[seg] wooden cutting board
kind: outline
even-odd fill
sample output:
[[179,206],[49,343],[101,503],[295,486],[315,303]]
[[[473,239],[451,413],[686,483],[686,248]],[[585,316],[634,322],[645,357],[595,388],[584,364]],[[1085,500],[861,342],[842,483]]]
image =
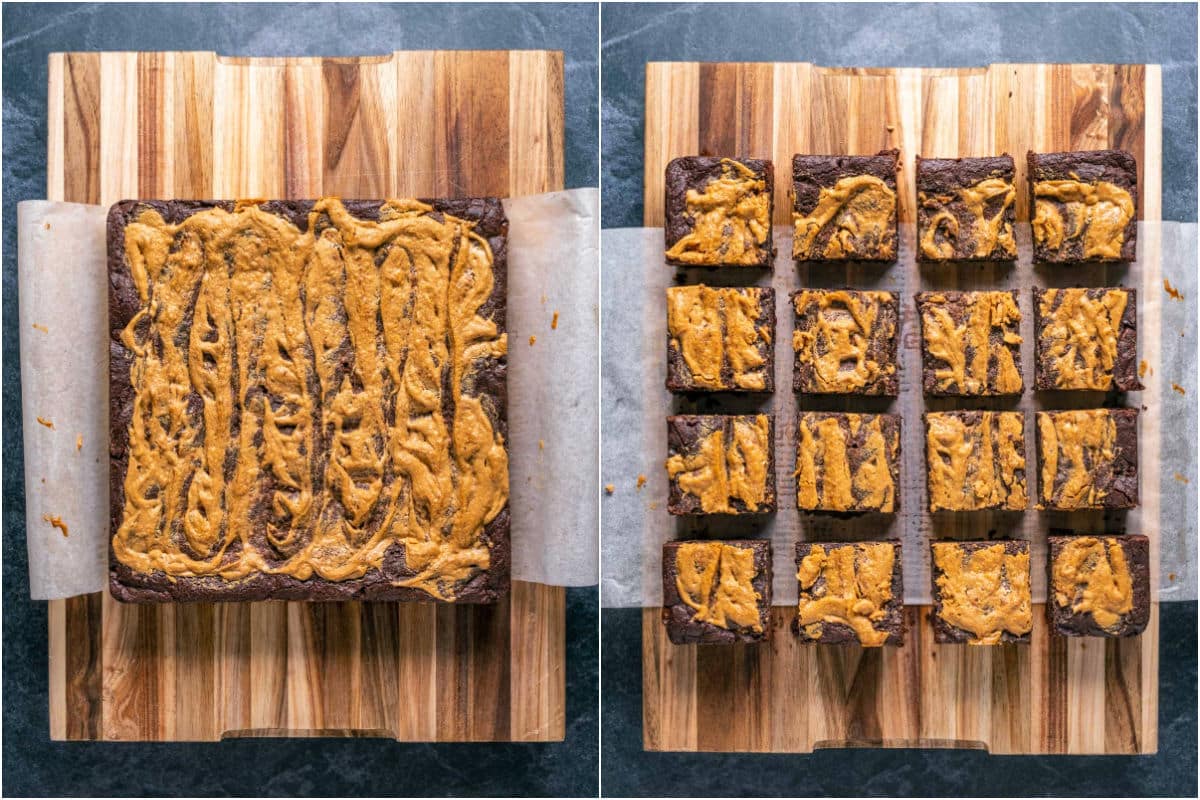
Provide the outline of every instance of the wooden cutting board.
[[[805,752],[829,746],[985,748],[994,753],[1153,753],[1157,746],[1158,607],[1154,603],[1148,630],[1137,638],[1117,641],[1051,638],[1041,605],[1035,606],[1032,645],[989,647],[934,644],[927,607],[907,607],[908,642],[902,649],[802,646],[790,630],[793,608],[775,607],[771,643],[759,646],[705,647],[671,645],[656,608],[643,610],[643,744],[648,750]],[[1017,220],[1029,220],[1024,157],[1027,150],[1052,151],[1119,147],[1133,152],[1140,171],[1139,219],[1161,221],[1161,74],[1158,65],[1000,65],[971,69],[827,69],[804,63],[650,63],[646,73],[645,225],[663,226],[663,171],[670,158],[701,153],[774,159],[776,174],[774,224],[790,225],[790,162],[794,153],[871,154],[888,147],[901,148],[900,220],[911,223],[915,217],[914,162],[917,153],[939,157],[1013,154],[1017,164]],[[1143,520],[1158,520],[1158,471],[1154,452],[1142,468]],[[1159,239],[1150,229],[1138,239],[1146,286],[1159,284]],[[1144,341],[1157,341],[1160,320],[1149,314],[1138,321]],[[1143,452],[1160,441],[1156,418],[1142,423]],[[1158,530],[1145,529],[1151,540],[1151,583],[1158,586]],[[1150,406],[1158,401],[1154,384],[1131,400]],[[790,254],[781,252],[775,269],[792,269]]]
[[[55,53],[49,63],[48,200],[106,204],[125,198],[243,198],[516,196],[563,189],[563,63],[560,51],[424,51],[351,59],[224,58],[211,53]],[[49,603],[50,737],[59,740],[210,740],[239,736],[385,736],[407,741],[561,741],[565,731],[565,589],[514,581],[510,598],[496,606],[366,603],[244,603],[124,607],[104,592]]]

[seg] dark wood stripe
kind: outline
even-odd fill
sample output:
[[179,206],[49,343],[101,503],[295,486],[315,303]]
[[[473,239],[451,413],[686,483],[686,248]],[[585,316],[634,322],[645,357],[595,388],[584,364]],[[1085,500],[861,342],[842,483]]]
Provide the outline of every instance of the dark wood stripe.
[[400,621],[395,603],[356,603],[359,616],[361,657],[360,698],[356,701],[362,710],[362,716],[358,724],[363,728],[387,730],[394,735],[398,728],[397,711],[400,700],[399,673],[399,659]]
[[748,108],[741,108],[738,103],[738,70],[735,64],[701,63],[699,69],[699,147],[701,155],[720,156],[741,156],[737,134],[739,114],[748,113]]
[[1143,646],[1142,637],[1111,639],[1105,642],[1105,753],[1135,754],[1139,752],[1143,738],[1141,728],[1142,709],[1141,686],[1141,650]]
[[351,62],[328,60],[321,65],[325,100],[323,163],[323,189],[325,193],[347,197],[377,198],[386,196],[386,179],[390,172],[387,148],[387,134],[378,98],[362,91],[364,72],[369,66]]
[[439,52],[436,57],[436,104],[435,119],[437,134],[435,138],[436,195],[446,197],[483,196],[506,196],[509,192],[508,148],[509,86],[509,59],[507,51],[464,52]]
[[136,54],[136,65],[137,119],[138,197],[146,199],[166,199],[164,178],[170,163],[169,155],[165,152],[164,133],[164,73],[166,54],[161,52],[144,52]]
[[100,172],[99,168],[100,146],[99,118],[100,114],[100,53],[69,53],[64,58],[64,200],[68,202],[100,203]]
[[1114,76],[1110,89],[1108,134],[1110,147],[1126,150],[1133,154],[1137,162],[1139,191],[1137,201],[1138,218],[1142,220],[1144,212],[1144,155],[1145,65],[1119,65],[1114,68]]
[[[469,738],[476,741],[506,740],[510,738],[511,722],[511,642],[510,617],[511,599],[507,597],[501,602],[489,605],[460,606],[459,610],[467,620],[469,647],[457,656],[466,666],[469,683],[468,706],[471,719]],[[439,709],[439,713],[445,713],[448,709]]]
[[101,619],[102,593],[95,593],[65,599],[65,673],[66,739],[71,740],[95,740],[100,738],[102,729],[101,682],[102,674]]
[[[1046,695],[1039,700],[1043,703],[1041,712],[1045,715],[1045,741],[1041,743],[1042,752],[1055,753],[1065,753],[1067,749],[1068,663],[1066,637],[1052,635],[1048,626],[1035,627],[1034,635],[1042,633],[1047,636],[1046,646],[1045,672],[1042,682]],[[1034,614],[1043,613],[1044,606],[1035,606]]]

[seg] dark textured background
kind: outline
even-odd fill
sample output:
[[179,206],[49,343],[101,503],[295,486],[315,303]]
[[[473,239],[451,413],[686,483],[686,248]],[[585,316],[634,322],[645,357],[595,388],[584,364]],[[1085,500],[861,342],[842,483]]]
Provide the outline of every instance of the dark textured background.
[[[1196,7],[1185,5],[912,4],[908,5],[605,5],[602,11],[602,215],[605,228],[642,225],[644,65],[649,60],[808,61],[827,66],[981,66],[997,62],[1122,62],[1163,64],[1163,215],[1166,220],[1195,221],[1197,197]],[[1016,796],[1031,795],[1197,795],[1196,652],[1197,603],[1161,605],[1159,754],[1150,757],[990,756],[980,751],[896,750],[825,750],[811,755],[649,754],[641,750],[640,610],[603,609],[602,789],[607,796],[838,795]],[[1164,326],[1194,332],[1194,308],[1174,303],[1164,312]],[[1194,392],[1184,399],[1171,393],[1172,413],[1196,415]],[[1192,486],[1183,496],[1195,506],[1194,450],[1190,453]]]
[[179,5],[5,4],[3,11],[4,252],[3,271],[3,575],[4,795],[388,795],[594,795],[596,791],[597,589],[568,589],[567,630],[567,736],[564,744],[478,745],[402,745],[386,740],[238,740],[212,744],[51,743],[48,738],[46,604],[29,601],[26,567],[22,443],[18,356],[15,203],[45,197],[47,55],[54,50],[209,50],[235,56],[364,55],[407,49],[558,49],[565,51],[566,177],[568,189],[597,184],[597,7],[592,4],[532,5]]

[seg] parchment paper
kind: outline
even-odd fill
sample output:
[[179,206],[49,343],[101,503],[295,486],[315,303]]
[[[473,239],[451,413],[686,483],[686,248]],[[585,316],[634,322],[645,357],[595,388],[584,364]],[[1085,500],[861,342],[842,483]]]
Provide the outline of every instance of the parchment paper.
[[[767,537],[773,541],[773,603],[790,606],[796,599],[794,544],[800,540],[899,538],[903,541],[905,603],[930,603],[928,544],[931,538],[983,538],[990,535],[1031,540],[1034,600],[1045,598],[1045,536],[1048,529],[1142,532],[1159,539],[1161,599],[1193,599],[1196,595],[1194,512],[1161,505],[1174,473],[1196,475],[1195,449],[1182,453],[1188,463],[1166,463],[1160,456],[1163,440],[1184,435],[1195,442],[1195,415],[1180,415],[1165,426],[1160,416],[1172,379],[1164,379],[1163,340],[1178,333],[1147,322],[1160,317],[1164,286],[1149,284],[1142,265],[1056,269],[1031,267],[1029,225],[1016,226],[1020,257],[1015,266],[920,266],[914,258],[914,225],[901,225],[901,261],[891,266],[857,265],[847,269],[795,267],[791,260],[791,228],[775,228],[777,254],[774,274],[756,280],[688,270],[678,282],[717,285],[774,285],[777,294],[776,393],[765,398],[727,394],[696,400],[674,396],[665,390],[666,358],[665,288],[675,283],[675,271],[662,263],[662,229],[605,230],[602,235],[604,331],[602,482],[614,488],[602,503],[602,605],[612,608],[661,605],[661,545],[671,539],[699,537]],[[1036,286],[1128,286],[1139,288],[1139,351],[1151,370],[1143,379],[1150,391],[1127,393],[1125,405],[1140,407],[1141,507],[1129,512],[927,513],[925,495],[923,411],[968,408],[1025,411],[1028,491],[1035,494],[1034,410],[1099,407],[1103,399],[1095,393],[1034,393],[1034,329],[1032,287]],[[788,297],[796,288],[881,288],[897,294],[901,304],[900,398],[821,398],[791,393],[793,314]],[[759,411],[775,414],[778,512],[754,517],[678,518],[666,512],[666,416],[673,413],[753,413]],[[1017,289],[1022,315],[1024,394],[1018,398],[966,400],[924,398],[920,384],[920,330],[912,294],[921,289]],[[902,415],[901,513],[868,514],[849,520],[796,511],[794,490],[795,418],[798,407],[815,410],[858,410]],[[1194,268],[1196,225],[1161,223],[1163,271]],[[1192,524],[1159,526],[1158,508],[1163,516],[1192,514]],[[1147,242],[1148,224],[1139,225],[1140,243]],[[1145,403],[1153,391],[1161,401]],[[639,491],[637,476],[647,479]]]
[[[513,578],[552,585],[589,585],[597,582],[597,494],[598,422],[596,413],[598,346],[597,269],[598,191],[591,188],[505,200],[510,221],[508,322],[509,330],[509,429]],[[32,599],[58,599],[105,589],[107,578],[108,496],[108,354],[105,207],[29,200],[18,205],[19,308],[26,491],[26,527]],[[43,514],[56,516],[69,526],[68,537],[43,519]],[[54,425],[53,429],[38,423],[38,416]]]

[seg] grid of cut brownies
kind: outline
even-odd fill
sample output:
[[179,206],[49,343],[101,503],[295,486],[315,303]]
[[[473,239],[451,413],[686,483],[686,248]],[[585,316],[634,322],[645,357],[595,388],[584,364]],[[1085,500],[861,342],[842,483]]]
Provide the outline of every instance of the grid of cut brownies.
[[665,253],[668,264],[677,267],[737,268],[742,267],[771,268],[774,253],[771,224],[773,209],[774,176],[772,163],[766,160],[728,157],[688,156],[675,159],[668,163],[665,173]]
[[670,641],[676,644],[726,644],[755,642],[769,639],[771,631],[771,542],[765,539],[668,541],[662,549],[664,602],[662,616]]
[[1030,642],[1032,627],[1032,600],[1030,584],[1030,549],[1028,540],[1007,540],[1003,541],[938,541],[931,544],[931,573],[934,610],[932,618],[935,642],[986,645]]
[[1117,638],[1139,635],[1148,624],[1150,612],[1149,540],[1146,536],[1134,534],[1110,535],[1073,534],[1048,536],[1047,591],[1047,614],[1053,633],[1066,636],[1090,636]]
[[794,315],[793,349],[795,353],[793,387],[796,392],[812,394],[837,394],[894,396],[898,394],[897,351],[899,320],[899,305],[895,295],[887,291],[802,289],[792,294]]
[[865,647],[903,644],[906,629],[903,613],[902,553],[900,540],[892,539],[884,541],[847,542],[798,542],[796,548],[798,594],[797,615],[792,626],[802,642],[828,644],[859,644]]
[[711,392],[715,391],[772,392],[774,386],[775,292],[771,287],[710,287],[702,285],[670,286],[667,292],[667,388],[674,392]]
[[890,262],[896,259],[898,250],[897,177],[899,150],[884,150],[873,156],[808,155],[796,154],[793,159],[793,259],[798,262],[843,261],[865,261]]

